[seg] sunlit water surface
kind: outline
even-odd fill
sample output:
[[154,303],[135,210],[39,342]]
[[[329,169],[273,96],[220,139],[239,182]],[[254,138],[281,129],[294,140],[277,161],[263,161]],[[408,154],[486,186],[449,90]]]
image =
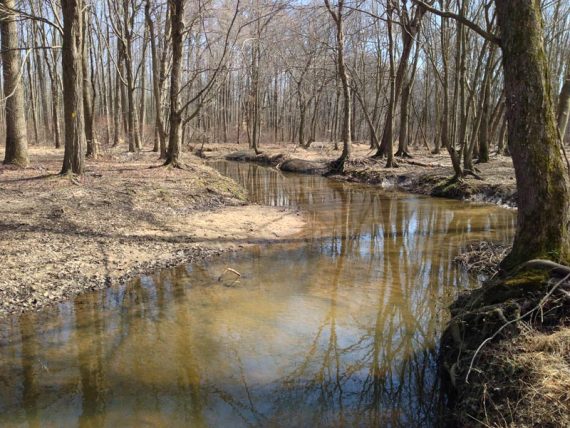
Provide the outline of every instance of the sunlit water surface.
[[[436,426],[439,394],[435,361],[437,340],[446,319],[445,308],[460,290],[474,283],[452,261],[463,244],[476,239],[509,240],[513,233],[515,213],[501,208],[390,192],[376,188],[341,183],[314,176],[284,175],[276,171],[251,165],[220,162],[214,166],[245,185],[256,203],[297,208],[309,221],[303,232],[284,243],[261,244],[241,252],[143,277],[125,286],[89,294],[39,314],[12,319],[0,324],[0,426],[215,427]],[[236,283],[231,272],[223,273],[227,266],[243,274]]]

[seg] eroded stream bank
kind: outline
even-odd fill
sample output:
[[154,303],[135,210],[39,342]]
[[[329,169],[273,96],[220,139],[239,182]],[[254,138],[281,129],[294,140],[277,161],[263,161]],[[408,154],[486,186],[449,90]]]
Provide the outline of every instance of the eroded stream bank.
[[[415,150],[413,159],[396,159],[397,167],[385,168],[385,159],[371,159],[372,152],[367,144],[353,144],[353,157],[346,162],[344,174],[331,176],[336,180],[375,185],[385,188],[392,188],[411,193],[469,201],[490,203],[508,207],[517,207],[515,174],[510,157],[494,154],[489,162],[476,165],[477,177],[469,175],[458,181],[450,180],[454,173],[447,153],[433,154],[419,148]],[[251,150],[246,150],[235,144],[213,144],[206,149],[196,148],[197,155],[213,159],[222,158],[235,161],[249,162],[277,167],[284,171],[322,175],[327,173],[331,162],[339,156],[339,152],[332,150],[331,144],[315,143],[308,148],[299,147],[289,148],[276,144],[265,144],[262,153],[257,154]]]
[[[478,239],[509,241],[513,233],[514,212],[497,207],[403,194],[311,176],[290,175],[253,165],[222,162],[215,167],[242,184],[258,204],[301,211],[308,222],[298,235],[284,242],[256,245],[244,251],[138,278],[130,283],[91,293],[46,311],[17,318],[1,324],[0,426],[41,423],[57,425],[94,424],[98,426],[136,425],[175,426],[436,426],[438,411],[437,343],[447,320],[445,309],[463,288],[476,284],[452,260],[467,242]],[[225,271],[228,267],[240,272],[240,278]]]

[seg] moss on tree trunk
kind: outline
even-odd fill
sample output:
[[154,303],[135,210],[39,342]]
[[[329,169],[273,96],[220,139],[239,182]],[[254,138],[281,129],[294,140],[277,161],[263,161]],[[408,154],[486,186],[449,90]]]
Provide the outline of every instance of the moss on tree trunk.
[[502,263],[502,268],[508,270],[527,260],[535,258],[546,258],[562,262],[570,262],[569,223],[569,192],[568,171],[562,155],[549,83],[547,60],[544,49],[542,19],[539,2],[535,0],[496,0],[497,17],[501,33],[508,127],[508,143],[516,174],[518,198],[518,225],[512,251]]

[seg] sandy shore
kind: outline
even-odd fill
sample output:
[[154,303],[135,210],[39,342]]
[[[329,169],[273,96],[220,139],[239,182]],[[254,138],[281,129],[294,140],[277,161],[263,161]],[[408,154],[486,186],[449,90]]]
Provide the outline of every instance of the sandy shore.
[[30,152],[31,166],[24,170],[0,165],[0,249],[2,256],[0,275],[0,317],[38,309],[70,298],[84,291],[99,289],[143,273],[236,249],[255,242],[278,240],[298,232],[305,222],[300,214],[277,208],[248,205],[244,189],[191,155],[184,157],[188,169],[149,168],[160,164],[155,153],[130,154],[117,151],[104,154],[97,160],[88,162],[86,175],[79,180],[58,176],[63,151],[49,148],[33,147]]

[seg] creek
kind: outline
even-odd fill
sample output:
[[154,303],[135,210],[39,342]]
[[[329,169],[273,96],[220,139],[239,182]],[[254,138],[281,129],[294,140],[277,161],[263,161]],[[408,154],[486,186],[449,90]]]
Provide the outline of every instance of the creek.
[[[436,426],[440,402],[436,360],[439,335],[447,319],[447,307],[460,291],[478,282],[454,264],[453,259],[469,241],[485,239],[509,242],[514,233],[516,212],[499,207],[405,194],[369,186],[350,184],[310,175],[288,175],[269,168],[244,163],[216,162],[212,166],[246,186],[253,202],[296,210],[308,220],[304,231],[283,241],[261,242],[237,252],[137,278],[126,285],[86,294],[53,308],[0,322],[0,426],[168,427],[183,426],[201,427]],[[238,278],[228,267],[242,274]]]

